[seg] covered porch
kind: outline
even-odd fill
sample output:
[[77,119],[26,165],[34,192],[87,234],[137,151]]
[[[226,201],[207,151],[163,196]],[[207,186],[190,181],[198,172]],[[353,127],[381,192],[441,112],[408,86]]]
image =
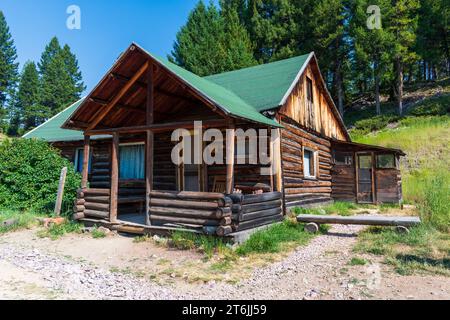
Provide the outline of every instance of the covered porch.
[[[224,102],[237,97],[229,97],[227,92],[219,92],[214,97],[204,93],[217,88],[203,88],[202,79],[183,70],[177,70],[176,66],[163,63],[133,44],[118,60],[113,67],[64,125],[65,128],[83,130],[84,136],[82,182],[74,209],[76,218],[88,224],[98,224],[122,231],[138,233],[167,232],[179,229],[222,236],[282,219],[281,168],[279,139],[270,132],[274,125],[269,121],[260,122],[258,114],[246,118],[232,113],[216,101],[222,98]],[[199,124],[195,121],[201,121],[201,130],[212,128],[224,133],[224,146],[222,151],[227,161],[220,164],[207,164],[201,154],[192,156],[197,157],[195,164],[177,164],[172,161],[173,148],[178,142],[172,140],[172,132],[177,129],[184,129],[194,137]],[[271,161],[267,164],[240,164],[237,160],[241,157],[248,157],[248,150],[242,154],[236,147],[236,129],[249,127],[260,129],[268,129],[263,138],[267,140],[267,153]],[[92,148],[91,141],[95,137],[102,137],[102,143]],[[263,175],[259,174],[263,167],[277,174]]]

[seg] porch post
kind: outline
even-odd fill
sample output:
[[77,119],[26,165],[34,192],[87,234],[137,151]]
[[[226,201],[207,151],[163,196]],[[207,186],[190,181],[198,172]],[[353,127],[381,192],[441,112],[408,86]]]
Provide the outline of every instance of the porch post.
[[90,145],[90,136],[86,135],[84,137],[84,147],[83,158],[82,177],[81,188],[83,189],[87,189],[88,179],[89,169],[89,165]]
[[226,159],[227,163],[226,180],[226,193],[229,194],[233,193],[234,179],[234,163],[235,141],[235,126],[233,122],[229,120],[228,128],[226,136]]
[[[146,225],[151,225],[150,214],[150,202],[151,192],[153,188],[153,168],[154,146],[154,134],[151,130],[147,130],[146,135],[146,149],[145,156],[146,154],[145,169],[146,193],[146,204],[145,208],[146,216]],[[147,70],[147,90],[146,113],[146,124],[151,126],[154,122],[154,83],[153,66],[154,65],[150,64]]]
[[280,129],[277,129],[271,132],[273,132],[273,137],[271,137],[272,143],[271,142],[272,145],[271,152],[273,152],[272,161],[272,178],[274,183],[274,187],[273,191],[280,191],[282,190],[281,157],[281,144]]
[[114,134],[113,132],[113,137],[111,153],[111,175],[110,198],[110,222],[117,222],[117,209],[119,182],[119,170],[118,166],[119,158],[119,135],[116,131]]

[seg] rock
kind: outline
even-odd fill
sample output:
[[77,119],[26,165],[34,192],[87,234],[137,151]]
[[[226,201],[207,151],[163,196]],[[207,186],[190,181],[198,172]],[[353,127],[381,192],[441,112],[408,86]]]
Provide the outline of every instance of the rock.
[[97,229],[98,231],[103,233],[107,235],[111,233],[111,230],[102,226]]
[[81,230],[82,233],[90,233],[92,232],[94,228],[92,227],[83,227]]
[[10,219],[6,220],[1,223],[3,227],[9,227],[17,224],[18,223],[18,219]]

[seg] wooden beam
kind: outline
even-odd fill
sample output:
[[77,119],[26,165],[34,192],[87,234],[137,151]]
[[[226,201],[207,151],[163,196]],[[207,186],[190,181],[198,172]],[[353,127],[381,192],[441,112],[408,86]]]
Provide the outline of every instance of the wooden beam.
[[83,158],[82,177],[81,188],[86,190],[88,182],[89,166],[90,145],[90,136],[86,135],[84,137],[84,145]]
[[234,167],[234,160],[235,138],[235,126],[233,121],[229,120],[228,128],[226,136],[226,160],[227,164],[226,177],[226,193],[229,194],[233,193]]
[[142,75],[147,69],[149,65],[148,61],[145,63],[141,67],[136,73],[124,86],[119,92],[104,109],[100,113],[92,122],[88,128],[88,130],[91,130],[97,126],[100,122],[109,112],[119,101],[123,96],[131,87]]
[[111,153],[111,176],[110,199],[110,222],[117,222],[118,207],[117,203],[118,203],[119,176],[119,170],[118,166],[119,158],[119,134],[114,132],[113,137]]
[[[88,130],[84,133],[87,135],[106,135],[116,133],[143,133],[150,130],[155,133],[159,132],[163,132],[173,130],[178,128],[193,129],[194,127],[194,121],[180,121],[182,122],[161,123],[149,125],[141,126],[130,127],[112,128],[108,129]],[[212,127],[217,128],[221,128],[225,126],[224,120],[220,119],[213,120],[202,120],[203,128],[210,128]]]
[[[153,188],[153,169],[154,147],[154,135],[152,131],[148,130],[146,133],[146,170],[145,168],[146,182],[146,225],[151,225],[150,214],[150,202],[151,192]],[[154,119],[154,78],[153,65],[149,65],[151,66],[147,69],[147,89],[146,112],[146,123],[148,126],[153,125]]]
[[[196,99],[187,97],[183,95],[170,92],[162,88],[158,87],[154,87],[154,91],[155,93],[163,95],[167,97],[171,97],[190,102],[196,103],[200,102]],[[123,82],[126,82],[130,80],[130,78],[119,74],[114,73],[110,75],[116,79]],[[142,81],[138,81],[134,84],[146,90],[147,90],[147,84]],[[182,89],[186,89],[185,87]]]

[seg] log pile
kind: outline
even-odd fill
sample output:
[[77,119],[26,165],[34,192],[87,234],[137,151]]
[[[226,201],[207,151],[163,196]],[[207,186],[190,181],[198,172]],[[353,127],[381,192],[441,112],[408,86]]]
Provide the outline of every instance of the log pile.
[[92,189],[82,189],[78,190],[77,195],[77,199],[74,206],[74,214],[73,218],[76,220],[82,219],[87,217],[101,219],[109,219],[110,203],[110,189]]
[[231,199],[221,193],[161,191],[152,191],[150,195],[150,217],[152,225],[173,225],[203,230],[205,233],[223,236],[232,232],[232,217],[231,207],[232,203]]
[[232,209],[232,225],[233,231],[240,231],[257,227],[283,220],[282,205],[282,194],[279,192],[271,192],[255,195],[249,195],[235,194],[229,195],[233,202]]

